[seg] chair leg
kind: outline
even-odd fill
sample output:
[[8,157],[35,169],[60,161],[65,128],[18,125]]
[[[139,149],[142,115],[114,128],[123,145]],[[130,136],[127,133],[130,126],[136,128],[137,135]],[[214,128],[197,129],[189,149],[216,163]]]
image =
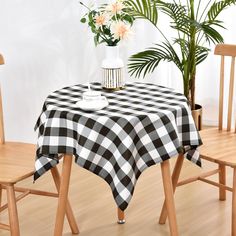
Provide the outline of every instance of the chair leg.
[[[226,185],[226,166],[221,164],[219,164],[219,183],[225,185]],[[219,187],[219,200],[222,201],[226,200],[226,189],[221,187]]]
[[124,211],[123,211],[119,208],[117,208],[118,222],[116,223],[120,224],[124,224],[125,222],[125,216]]
[[58,205],[57,210],[56,221],[54,231],[54,236],[62,236],[63,227],[64,223],[64,219],[66,211],[66,207],[68,202],[68,195],[70,178],[72,161],[72,155],[65,155],[63,161],[62,173],[61,178],[61,182],[59,194]]
[[232,226],[231,226],[232,228],[232,236],[236,236],[236,168],[234,168],[233,183],[233,188],[232,203],[232,224],[231,222]]
[[176,216],[175,205],[174,201],[173,188],[171,178],[170,169],[170,165],[169,160],[167,160],[161,163],[162,176],[164,189],[166,202],[167,213],[169,221],[169,225],[171,234],[171,236],[178,236],[178,232]]
[[[173,171],[172,178],[173,192],[175,192],[179,178],[183,163],[184,159],[184,155],[183,154],[179,154],[178,158],[177,158],[175,166]],[[164,202],[161,213],[159,220],[159,224],[165,224],[167,217],[166,201],[164,201]]]
[[19,223],[17,211],[16,200],[15,196],[14,185],[12,184],[8,185],[6,185],[7,196],[8,206],[9,218],[10,224],[10,228],[11,236],[20,236]]
[[[79,234],[79,230],[73,213],[69,200],[68,200],[66,208],[66,214],[71,230],[73,234]],[[57,190],[59,193],[61,181],[59,172],[57,167],[55,167],[51,169],[51,173],[53,177]]]
[[2,200],[2,185],[0,183],[0,206],[1,208]]

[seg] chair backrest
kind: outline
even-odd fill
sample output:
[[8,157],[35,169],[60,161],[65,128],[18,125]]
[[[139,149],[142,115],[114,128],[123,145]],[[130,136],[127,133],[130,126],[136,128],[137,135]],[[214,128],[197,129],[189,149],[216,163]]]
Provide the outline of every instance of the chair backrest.
[[[0,144],[4,144],[5,143],[4,130],[3,115],[2,102],[1,89],[0,91]],[[0,65],[4,64],[4,59],[2,55],[0,53]]]
[[[224,95],[225,75],[225,57],[227,56],[231,57],[230,77],[229,84],[228,104],[227,121],[227,131],[230,131],[232,126],[232,117],[233,105],[234,89],[235,65],[236,49],[236,45],[222,44],[218,44],[215,48],[215,55],[221,55],[221,59],[220,78],[220,83],[219,104],[219,130],[223,130],[223,124],[224,104]],[[235,133],[236,131],[236,124],[235,126]]]

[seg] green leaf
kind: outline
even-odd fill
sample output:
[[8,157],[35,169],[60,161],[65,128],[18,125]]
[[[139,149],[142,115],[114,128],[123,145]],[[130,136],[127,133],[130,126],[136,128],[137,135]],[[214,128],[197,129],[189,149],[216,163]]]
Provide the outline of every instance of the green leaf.
[[83,18],[79,21],[82,23],[86,23],[86,18]]
[[152,24],[156,26],[157,24],[158,18],[158,14],[156,4],[156,0],[128,0],[124,2],[128,7],[130,9],[129,14],[135,18],[140,19],[144,19],[149,20]]
[[132,25],[134,21],[134,18],[130,15],[124,15],[122,18],[123,20],[131,24]]
[[212,6],[210,8],[207,14],[208,15],[208,19],[211,21],[215,20],[220,13],[227,7],[233,4],[236,4],[236,0],[221,0],[223,1],[214,2]]
[[207,42],[211,43],[211,42],[215,44],[218,43],[223,43],[224,41],[224,40],[221,34],[215,29],[210,25],[212,25],[211,23],[203,22],[204,23],[200,24],[201,30],[202,30]]
[[184,58],[181,59],[183,59],[188,57],[189,53],[189,49],[190,45],[188,41],[186,39],[182,38],[176,38],[178,39],[174,39],[174,44],[178,44],[180,46],[181,52]]
[[96,28],[97,27],[91,26],[91,29],[92,33],[97,34],[98,32]]
[[110,35],[111,33],[110,29],[106,27],[103,27],[103,31],[105,35]]
[[152,73],[158,65],[159,65],[160,61],[166,61],[170,62],[171,61],[175,63],[180,70],[182,69],[182,65],[180,61],[178,56],[171,45],[167,42],[163,42],[162,44],[156,44],[155,47],[149,48],[147,50],[143,51],[131,56],[129,59],[128,68],[128,70],[130,74],[135,76],[136,77],[140,77],[142,74],[144,78],[145,77],[147,73]]
[[209,53],[210,49],[206,48],[207,47],[197,46],[196,49],[196,65],[197,65],[204,61],[207,57]]
[[88,14],[89,23],[90,22],[94,22],[94,16],[96,15],[96,11],[92,10],[94,11],[90,11]]
[[187,9],[186,6],[184,6],[180,4],[163,2],[164,1],[158,1],[158,7],[161,11],[167,15],[172,19],[171,23],[171,27],[187,35],[190,35],[190,26],[192,23],[192,21],[188,15]]

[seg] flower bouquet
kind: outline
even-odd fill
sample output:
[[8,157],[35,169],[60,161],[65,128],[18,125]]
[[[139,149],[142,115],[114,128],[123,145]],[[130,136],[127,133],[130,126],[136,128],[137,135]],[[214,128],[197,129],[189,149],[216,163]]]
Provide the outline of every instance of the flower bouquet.
[[95,45],[99,44],[104,43],[109,46],[117,46],[118,42],[124,39],[129,38],[132,33],[131,31],[131,27],[135,18],[129,14],[129,8],[123,0],[117,0],[110,4],[104,4],[96,9],[92,9],[85,5],[84,3],[80,2],[80,4],[87,8],[88,12],[81,20],[82,23],[88,23],[88,25],[91,29],[92,33],[94,33],[94,39]]
[[123,71],[124,65],[123,61],[119,56],[119,52],[118,43],[122,40],[129,38],[132,33],[131,31],[131,27],[135,18],[129,13],[130,9],[127,5],[125,1],[117,0],[109,4],[104,4],[96,9],[92,9],[85,5],[84,3],[80,2],[82,5],[88,9],[88,12],[81,20],[82,23],[87,23],[91,30],[94,35],[94,41],[96,46],[99,44],[106,43],[105,54],[105,58],[102,62],[102,87],[106,89],[113,90],[119,90],[124,88],[124,84]]

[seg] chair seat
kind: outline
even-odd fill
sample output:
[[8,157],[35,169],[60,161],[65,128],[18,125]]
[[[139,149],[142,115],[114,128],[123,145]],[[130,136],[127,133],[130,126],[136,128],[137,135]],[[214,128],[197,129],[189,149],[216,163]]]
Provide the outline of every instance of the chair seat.
[[15,183],[24,179],[34,174],[34,169],[35,153],[36,149],[35,145],[26,143],[8,142],[4,143],[6,144],[0,145],[0,183]]
[[207,129],[200,131],[200,135],[202,139],[203,143],[203,144],[200,148],[200,153],[202,158],[219,164],[223,164],[228,166],[235,167],[236,165],[236,133],[232,132],[228,132],[224,130],[220,131],[216,128],[210,128],[212,129]]

